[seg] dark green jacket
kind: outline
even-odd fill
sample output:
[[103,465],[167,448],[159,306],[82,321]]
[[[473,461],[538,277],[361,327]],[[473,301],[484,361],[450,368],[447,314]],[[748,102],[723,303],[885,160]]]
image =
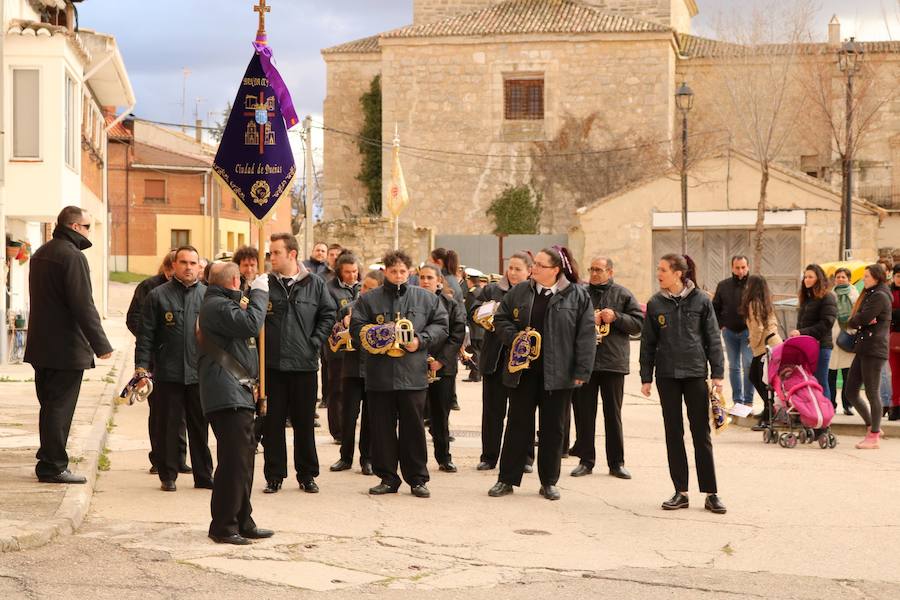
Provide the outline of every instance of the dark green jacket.
[[135,348],[135,366],[153,371],[153,380],[189,385],[198,383],[197,362],[197,344],[195,330],[198,315],[207,287],[199,281],[188,288],[174,277],[167,282],[153,289],[148,295],[141,310],[141,325]]
[[302,265],[300,279],[287,289],[278,275],[269,273],[269,300],[266,318],[266,368],[283,371],[306,372],[317,371],[320,350],[330,334],[335,321],[335,305],[323,279],[310,273]]
[[[484,330],[484,340],[479,359],[479,368],[483,374],[493,374],[499,369],[505,369],[505,365],[508,355],[508,349],[504,346],[496,332],[488,331],[473,322],[472,328]],[[476,299],[469,311],[469,317],[472,319],[482,305],[490,301],[501,301],[510,288],[509,280],[504,276],[498,281],[487,285],[480,290]]]
[[630,336],[641,333],[644,317],[642,309],[630,291],[610,280],[606,286],[587,286],[593,307],[600,310],[608,308],[615,312],[616,318],[611,324],[609,333],[598,346],[593,369],[597,371],[624,374],[629,374],[630,352]]
[[436,374],[441,377],[455,377],[458,371],[458,355],[465,338],[466,328],[466,322],[465,311],[462,305],[442,293],[437,294],[448,316],[449,326],[447,339],[441,345],[430,348],[430,355],[444,365]]
[[[246,309],[240,308],[241,291],[230,290],[217,286],[209,286],[201,307],[199,321],[200,330],[205,339],[226,351],[245,368],[251,377],[258,377],[259,367],[256,338],[264,323],[268,294],[260,289],[249,292],[250,303]],[[242,408],[255,409],[255,402],[251,392],[244,387],[215,361],[203,353],[201,348],[198,361],[200,398],[205,415],[220,410]]]

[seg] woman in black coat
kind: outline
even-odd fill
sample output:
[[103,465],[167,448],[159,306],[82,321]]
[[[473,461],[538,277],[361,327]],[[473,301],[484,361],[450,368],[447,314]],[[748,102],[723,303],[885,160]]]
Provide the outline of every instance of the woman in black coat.
[[682,402],[686,407],[692,436],[700,491],[706,493],[705,509],[718,514],[726,513],[726,508],[718,497],[710,429],[707,377],[711,370],[712,387],[721,393],[724,373],[724,356],[718,324],[710,297],[696,287],[692,277],[693,267],[683,255],[667,254],[661,258],[657,268],[657,279],[662,289],[649,300],[641,339],[640,369],[643,396],[650,397],[654,372],[662,410],[670,474],[675,490],[674,496],[661,504],[664,510],[688,509],[688,464],[683,439],[684,432]]
[[[880,263],[867,266],[863,277],[865,288],[857,300],[847,326],[858,330],[854,350],[855,354],[845,386],[845,390],[849,401],[855,406],[868,427],[866,438],[855,446],[859,449],[879,449],[880,427],[882,408],[880,395],[881,373],[888,358],[888,342],[892,313],[892,300],[891,293],[886,284],[886,274]],[[869,406],[865,406],[860,397],[860,389],[864,384]]]
[[828,378],[828,367],[833,347],[832,329],[837,316],[837,298],[828,288],[828,280],[822,268],[817,264],[810,264],[805,269],[802,283],[798,294],[799,304],[797,323],[797,329],[790,332],[789,337],[804,335],[811,336],[819,342],[820,349],[815,378],[822,387],[825,396],[830,398],[830,388]]

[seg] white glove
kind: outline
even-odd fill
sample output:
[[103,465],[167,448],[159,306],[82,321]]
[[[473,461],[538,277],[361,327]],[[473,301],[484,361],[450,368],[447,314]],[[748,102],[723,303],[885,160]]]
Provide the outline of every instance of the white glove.
[[269,292],[269,278],[268,274],[262,274],[257,276],[255,280],[251,283],[250,290],[261,290],[267,293]]

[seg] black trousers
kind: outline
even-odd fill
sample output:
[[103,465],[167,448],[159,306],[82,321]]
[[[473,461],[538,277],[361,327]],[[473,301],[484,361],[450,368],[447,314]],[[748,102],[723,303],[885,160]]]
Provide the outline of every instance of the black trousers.
[[256,526],[251,516],[252,508],[250,501],[253,479],[256,442],[253,434],[254,410],[248,409],[227,409],[210,413],[208,417],[217,441],[217,463],[211,500],[211,522],[208,534],[223,537],[253,531]]
[[535,409],[538,409],[540,432],[537,459],[539,478],[542,486],[555,485],[559,478],[563,448],[566,407],[571,400],[573,389],[544,391],[543,375],[535,370],[529,369],[522,374],[519,386],[510,390],[509,411],[500,464],[499,481],[519,487],[530,448],[533,452],[535,432]]
[[347,377],[342,379],[342,432],[340,454],[341,459],[349,463],[353,463],[356,424],[361,414],[359,445],[360,465],[371,462],[368,404],[366,396],[364,379],[359,377]]
[[314,428],[317,393],[317,372],[291,372],[266,369],[267,385],[268,411],[264,421],[262,443],[264,450],[264,473],[266,480],[280,482],[287,477],[287,454],[285,432],[287,416],[291,418],[294,440],[294,465],[299,483],[319,476],[319,465],[316,448]]
[[570,454],[579,457],[581,464],[593,468],[596,463],[596,446],[595,442],[598,394],[602,400],[607,465],[611,469],[624,465],[624,440],[621,413],[624,396],[624,374],[601,371],[594,371],[589,381],[574,391],[573,408],[576,432],[576,441]]
[[199,395],[199,384],[188,385],[170,382],[154,382],[154,392],[156,409],[158,413],[156,422],[157,460],[156,465],[160,481],[173,481],[177,479],[179,468],[183,461],[181,454],[180,437],[182,426],[186,423],[188,435],[194,483],[199,484],[208,484],[212,479],[212,460],[208,445],[208,422],[203,413]]
[[[828,374],[828,378],[831,402],[835,409],[837,408],[837,382],[838,370],[829,369]],[[842,380],[844,383],[841,390],[841,396],[842,406],[844,410],[851,408],[851,404],[847,396],[847,387],[846,383],[848,379],[850,368],[846,368],[844,369],[840,369]]]
[[[149,411],[148,420],[148,435],[151,447],[148,458],[152,466],[156,466],[156,460],[158,443],[156,436],[160,428],[157,422],[158,420],[159,411],[155,406],[154,394],[152,392],[147,399]],[[180,465],[186,465],[187,449],[187,444],[186,423],[183,422],[180,429],[179,437]]]
[[709,401],[707,384],[704,378],[675,379],[669,378],[658,378],[657,389],[659,393],[664,424],[670,475],[676,491],[687,492],[689,483],[687,458],[683,439],[684,431],[682,401],[686,407],[688,419],[693,441],[696,468],[701,493],[716,493],[717,489],[712,445],[710,433]]
[[430,411],[430,420],[429,429],[433,442],[435,460],[440,464],[451,462],[452,458],[450,453],[449,440],[449,417],[453,400],[452,395],[454,376],[441,377],[436,381],[430,384],[427,393],[427,398]]
[[68,456],[66,452],[66,445],[80,390],[84,370],[62,370],[39,367],[35,366],[35,387],[40,406],[39,417],[39,428],[40,446],[36,454],[37,462],[35,472],[38,477],[54,477],[68,468]]
[[340,441],[342,438],[342,427],[343,413],[342,408],[343,402],[341,369],[341,363],[339,358],[323,364],[327,364],[325,379],[327,402],[327,410],[329,431],[333,439]]
[[412,487],[423,484],[429,481],[427,466],[427,450],[423,418],[423,412],[426,401],[426,390],[380,391],[367,390],[367,399],[371,429],[371,443],[373,471],[386,484],[395,488],[402,484],[397,472],[398,461],[404,481]]
[[764,399],[764,408],[760,416],[761,421],[767,422],[771,419],[770,408],[770,392],[766,384],[764,369],[763,359],[766,355],[759,355],[752,358],[748,375],[750,380],[760,397]]
[[472,339],[467,349],[472,355],[472,364],[474,365],[470,370],[469,379],[476,380],[482,376],[478,367],[483,346],[484,339]]
[[[508,401],[510,389],[503,385],[501,369],[491,374],[484,374],[482,380],[482,425],[481,429],[482,449],[480,460],[495,467],[499,460],[504,428],[504,422],[507,416]],[[526,464],[534,464],[534,446],[532,442],[526,460]]]

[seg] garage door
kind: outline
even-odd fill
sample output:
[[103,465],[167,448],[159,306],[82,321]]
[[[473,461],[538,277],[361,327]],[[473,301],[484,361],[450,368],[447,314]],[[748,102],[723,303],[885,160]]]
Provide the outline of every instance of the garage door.
[[[749,230],[714,230],[688,231],[688,253],[697,263],[699,286],[705,290],[714,291],[717,283],[731,275],[730,260],[733,255],[753,256],[753,232]],[[772,229],[765,232],[762,273],[767,279],[773,294],[780,297],[796,295],[802,267],[801,260],[800,229]],[[653,235],[653,248],[654,258],[669,253],[678,253],[681,249],[681,230],[654,230]],[[654,272],[652,278],[653,289],[657,286]]]

